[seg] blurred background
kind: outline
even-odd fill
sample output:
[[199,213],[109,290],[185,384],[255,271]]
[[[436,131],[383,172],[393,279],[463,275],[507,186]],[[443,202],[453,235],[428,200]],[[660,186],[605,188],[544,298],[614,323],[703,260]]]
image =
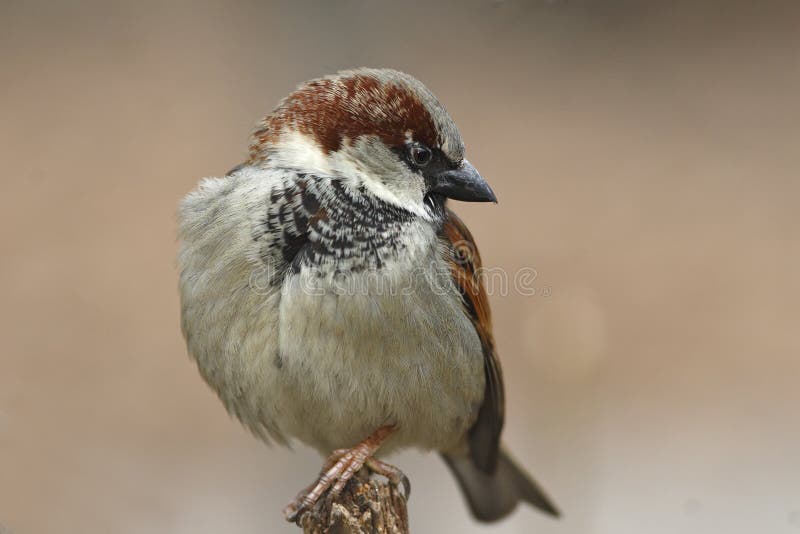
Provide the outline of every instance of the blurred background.
[[800,10],[795,2],[478,0],[428,3],[353,0],[338,2],[47,2],[0,1],[0,251],[0,524],[17,533],[299,533],[281,519],[281,506],[316,475],[321,460],[307,448],[267,448],[229,418],[186,354],[178,325],[175,205],[203,176],[220,175],[244,159],[250,130],[297,82],[362,64],[398,68],[418,76],[438,95],[460,126],[470,158],[496,190],[500,205],[455,205],[479,241],[485,263],[513,272],[526,266],[536,269],[536,295],[494,294],[491,299],[509,399],[505,442],[557,500],[566,517],[554,522],[525,507],[491,528],[475,525],[439,457],[409,451],[391,459],[410,475],[412,532],[578,533],[800,533],[800,149]]

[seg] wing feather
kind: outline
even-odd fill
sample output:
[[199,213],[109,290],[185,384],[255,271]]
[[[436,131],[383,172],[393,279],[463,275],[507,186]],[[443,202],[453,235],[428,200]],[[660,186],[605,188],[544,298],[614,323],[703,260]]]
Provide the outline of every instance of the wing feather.
[[468,437],[472,459],[481,471],[491,474],[496,470],[498,461],[500,436],[504,421],[505,405],[503,380],[500,366],[495,349],[488,298],[481,271],[481,259],[473,237],[464,223],[453,211],[446,209],[446,219],[440,234],[450,248],[449,260],[453,281],[461,294],[465,309],[473,324],[481,342],[484,356],[485,394],[476,421],[470,429]]

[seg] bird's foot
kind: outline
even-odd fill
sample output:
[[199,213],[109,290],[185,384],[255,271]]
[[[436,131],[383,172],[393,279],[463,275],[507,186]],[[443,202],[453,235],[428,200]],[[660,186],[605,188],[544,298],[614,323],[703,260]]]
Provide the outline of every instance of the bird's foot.
[[406,498],[410,492],[410,485],[407,477],[397,468],[372,457],[380,446],[393,432],[394,426],[385,426],[380,428],[364,440],[352,448],[333,451],[324,464],[318,480],[302,491],[284,508],[283,512],[287,521],[295,522],[299,519],[303,512],[312,508],[327,490],[332,497],[338,496],[352,477],[365,466],[374,472],[384,476],[397,486],[403,485]]
[[409,498],[411,489],[409,478],[398,468],[395,466],[384,462],[373,457],[369,457],[366,461],[366,466],[374,473],[380,474],[385,477],[396,487],[403,487],[403,494],[406,500]]

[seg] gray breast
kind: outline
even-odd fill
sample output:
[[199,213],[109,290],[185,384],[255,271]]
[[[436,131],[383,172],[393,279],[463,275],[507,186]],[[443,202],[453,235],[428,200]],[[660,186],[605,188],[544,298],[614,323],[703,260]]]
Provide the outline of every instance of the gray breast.
[[483,391],[483,358],[480,342],[450,278],[449,268],[441,257],[435,230],[428,224],[420,222],[406,224],[396,246],[402,253],[383,257],[380,269],[341,271],[342,262],[325,263],[287,275],[283,285],[279,324],[280,350],[288,397],[292,399],[284,424],[288,433],[321,450],[352,445],[385,423],[395,423],[401,428],[394,440],[395,446],[415,445],[445,450],[461,437],[474,419]]

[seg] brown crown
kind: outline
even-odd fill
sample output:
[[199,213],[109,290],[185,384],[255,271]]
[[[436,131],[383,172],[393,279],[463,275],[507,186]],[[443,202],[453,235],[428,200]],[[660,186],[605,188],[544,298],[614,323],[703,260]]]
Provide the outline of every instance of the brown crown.
[[430,113],[411,88],[394,81],[381,81],[368,74],[357,73],[346,77],[319,79],[305,83],[287,98],[269,115],[263,119],[253,134],[250,149],[251,161],[261,161],[266,157],[266,153],[283,131],[292,130],[311,136],[326,153],[338,151],[345,139],[354,140],[361,136],[372,135],[379,137],[387,146],[400,146],[406,142],[406,135],[409,131],[414,139],[429,146],[438,146],[437,130]]

